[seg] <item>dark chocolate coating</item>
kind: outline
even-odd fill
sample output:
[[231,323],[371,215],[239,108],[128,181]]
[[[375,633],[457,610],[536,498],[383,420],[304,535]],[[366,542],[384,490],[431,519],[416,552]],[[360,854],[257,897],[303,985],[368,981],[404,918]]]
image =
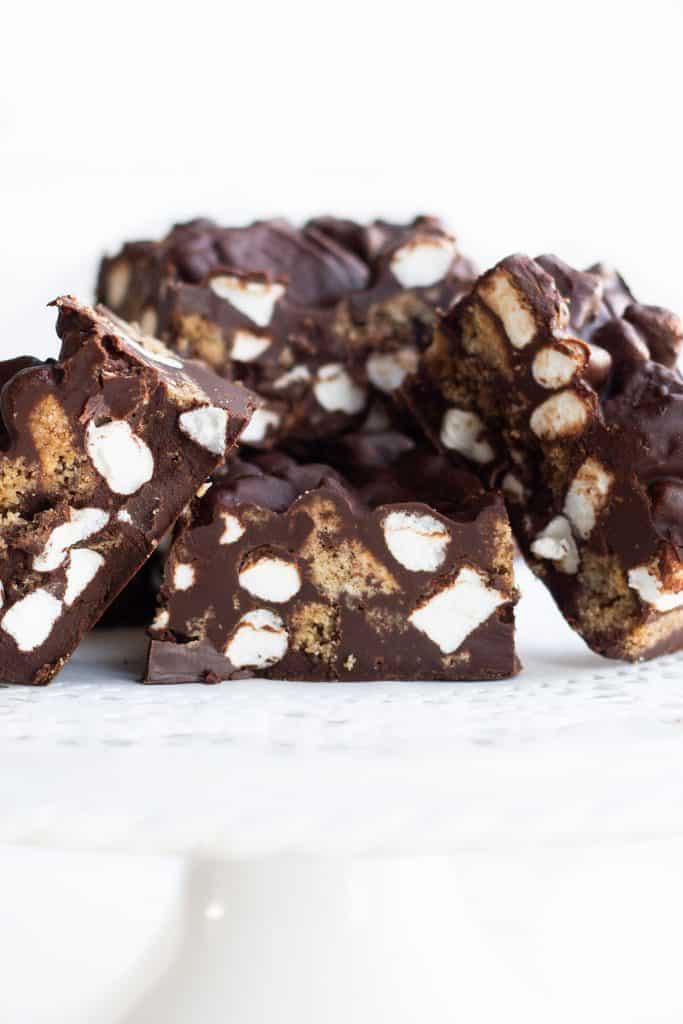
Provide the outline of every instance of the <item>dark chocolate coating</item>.
[[203,482],[219,464],[247,422],[256,401],[244,388],[221,379],[201,364],[176,358],[154,339],[144,339],[131,328],[68,297],[56,300],[61,351],[58,361],[39,363],[30,359],[0,366],[0,380],[4,380],[0,400],[4,438],[0,459],[0,679],[11,682],[46,683],[52,678],[124,585],[142,565]]
[[[381,481],[355,491],[335,470],[320,464],[303,465],[279,453],[255,457],[249,462],[234,460],[215,476],[212,488],[193,507],[192,516],[179,530],[167,563],[159,613],[152,631],[147,677],[148,682],[214,681],[249,676],[309,680],[435,679],[503,679],[519,669],[514,650],[514,593],[510,536],[501,499],[484,491],[474,475],[450,469],[439,456],[425,452],[399,458]],[[469,574],[496,604],[473,620],[459,643],[449,650],[411,622],[410,614]],[[436,529],[444,548],[440,562],[419,569],[404,564],[389,546],[387,528],[391,514],[420,529]],[[462,490],[457,502],[451,488],[443,513],[424,502],[419,492],[435,494],[439,465],[444,479]],[[267,564],[278,567],[291,589],[278,592],[275,576],[262,575],[257,585],[247,581],[250,572]],[[453,628],[472,610],[465,594],[450,611]],[[258,661],[261,641],[275,643],[273,659]],[[253,645],[249,655],[244,655],[244,642]]]
[[[419,217],[405,226],[378,221],[366,226],[327,217],[311,220],[299,230],[282,220],[256,222],[244,228],[224,228],[204,219],[177,226],[160,242],[129,243],[115,256],[102,261],[97,287],[98,297],[127,319],[141,322],[179,352],[203,359],[221,374],[244,382],[264,399],[264,411],[255,418],[244,442],[256,448],[272,448],[281,444],[332,437],[358,426],[366,415],[375,385],[391,393],[397,377],[411,369],[428,343],[438,307],[446,310],[468,287],[474,276],[473,266],[458,253],[454,240],[435,218]],[[400,259],[417,247],[444,255],[433,279],[419,267],[412,286]],[[379,353],[398,363],[368,371],[368,358]],[[240,299],[258,294],[269,298],[259,311]]]
[[407,397],[433,443],[445,450],[444,418],[453,407],[476,411],[489,449],[477,467],[483,479],[503,482],[515,535],[535,571],[544,579],[569,621],[598,653],[635,660],[678,649],[683,642],[683,568],[680,544],[683,533],[683,381],[674,366],[682,335],[679,317],[659,308],[638,305],[620,276],[600,265],[580,273],[553,257],[511,256],[483,275],[468,296],[444,318],[425,361],[428,370],[409,387]]

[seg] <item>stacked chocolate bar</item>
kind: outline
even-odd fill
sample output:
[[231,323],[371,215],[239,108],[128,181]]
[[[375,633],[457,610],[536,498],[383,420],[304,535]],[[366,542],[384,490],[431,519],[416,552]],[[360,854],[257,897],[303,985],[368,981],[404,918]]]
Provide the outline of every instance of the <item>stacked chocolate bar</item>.
[[[150,637],[149,682],[211,681],[249,676],[312,680],[501,678],[515,673],[513,537],[572,625],[601,654],[635,660],[683,645],[683,381],[675,368],[683,329],[674,313],[637,303],[620,276],[601,265],[579,273],[554,257],[509,257],[480,277],[438,220],[423,216],[404,226],[378,221],[366,226],[327,217],[296,228],[281,220],[228,229],[203,220],[177,226],[161,241],[128,243],[99,269],[97,310],[59,299],[60,361],[14,360],[0,366],[3,429],[0,456],[0,677],[14,682],[47,682],[173,527]],[[239,454],[229,451],[241,433]]]

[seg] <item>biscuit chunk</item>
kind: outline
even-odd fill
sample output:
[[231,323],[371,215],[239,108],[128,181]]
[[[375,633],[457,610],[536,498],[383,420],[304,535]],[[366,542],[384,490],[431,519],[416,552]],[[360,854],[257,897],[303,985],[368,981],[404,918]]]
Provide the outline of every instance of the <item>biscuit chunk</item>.
[[8,682],[41,684],[50,681],[126,582],[134,575],[198,489],[225,456],[248,421],[256,402],[246,389],[221,379],[201,364],[181,359],[156,340],[143,337],[127,324],[66,297],[56,300],[61,351],[58,361],[24,358],[0,364],[0,679]]
[[[486,493],[472,473],[455,470],[438,455],[409,451],[362,489],[353,489],[335,470],[319,464],[300,464],[281,454],[260,454],[248,462],[235,460],[215,476],[212,487],[195,504],[177,534],[166,565],[159,609],[152,631],[147,678],[149,682],[214,681],[252,676],[299,680],[359,680],[398,679],[453,680],[505,678],[518,670],[513,644],[515,591],[512,576],[512,541],[502,499]],[[449,499],[436,507],[427,500],[447,481]]]
[[245,383],[262,397],[263,403],[244,434],[243,442],[255,448],[269,449],[288,441],[329,437],[355,427],[366,416],[373,394],[391,394],[414,368],[431,335],[437,308],[445,309],[468,288],[475,276],[471,264],[461,256],[455,240],[435,218],[419,217],[406,226],[377,221],[365,226],[329,217],[310,221],[298,230],[283,220],[257,222],[243,228],[224,228],[204,219],[176,226],[159,242],[128,243],[118,254],[102,262],[98,284],[98,298],[127,319],[139,322],[144,330],[158,335],[180,354],[202,359],[220,373]]
[[683,338],[683,326],[675,313],[637,302],[620,276],[600,264],[580,273],[554,257],[511,256],[483,275],[469,294],[441,323],[424,362],[425,374],[407,389],[407,400],[438,448],[468,458],[488,482],[498,482],[506,496],[514,532],[532,568],[544,580],[567,619],[595,651],[609,657],[637,660],[680,649],[683,638],[683,381],[675,365]]

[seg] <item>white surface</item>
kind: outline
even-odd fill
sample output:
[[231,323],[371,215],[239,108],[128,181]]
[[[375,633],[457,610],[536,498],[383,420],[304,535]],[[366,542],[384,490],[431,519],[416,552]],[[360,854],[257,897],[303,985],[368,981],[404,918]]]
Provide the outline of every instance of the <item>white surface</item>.
[[[608,664],[589,655],[548,609],[530,598],[521,610],[524,675],[504,684],[320,686],[248,682],[215,687],[142,688],[133,682],[143,659],[139,638],[90,638],[57,683],[45,691],[0,689],[0,1017],[15,1024],[173,1024],[178,1020],[335,1024],[392,1021],[679,1023],[682,1015],[678,962],[681,911],[683,663],[679,657],[641,668]],[[56,353],[49,299],[65,291],[89,298],[98,257],[128,237],[158,236],[174,221],[204,213],[229,222],[281,212],[297,219],[330,209],[351,216],[441,214],[482,266],[511,251],[553,251],[581,265],[603,258],[619,265],[642,300],[680,308],[681,235],[680,46],[683,11],[678,0],[633,4],[578,0],[569,7],[533,0],[505,3],[346,4],[337,10],[311,2],[174,6],[123,0],[112,9],[66,0],[59,5],[15,8],[5,20],[0,71],[1,355]],[[351,859],[300,861],[317,854]]]
[[591,839],[603,841],[683,835],[683,802],[679,799],[683,754],[683,654],[636,666],[606,661],[591,654],[563,623],[541,586],[523,571],[524,595],[519,612],[519,651],[526,668],[515,680],[490,683],[311,684],[256,681],[165,687],[139,685],[145,642],[139,634],[102,633],[88,638],[55,683],[48,688],[0,687],[0,841],[127,852],[228,854],[414,852],[564,844]]

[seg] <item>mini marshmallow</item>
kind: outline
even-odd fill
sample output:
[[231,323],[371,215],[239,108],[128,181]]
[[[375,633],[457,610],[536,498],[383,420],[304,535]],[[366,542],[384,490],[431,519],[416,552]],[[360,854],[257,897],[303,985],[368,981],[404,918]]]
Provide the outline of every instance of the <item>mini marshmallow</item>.
[[353,381],[342,364],[338,363],[331,363],[320,367],[318,371],[313,389],[318,403],[326,410],[330,412],[343,412],[349,415],[354,415],[362,411],[366,402],[366,392]]
[[105,282],[105,296],[107,306],[115,310],[123,301],[127,293],[130,281],[131,273],[131,268],[129,263],[125,260],[119,260],[114,263],[107,274]]
[[71,509],[69,511],[69,519],[52,531],[41,554],[35,556],[33,560],[33,569],[39,572],[50,572],[56,569],[64,562],[69,548],[99,532],[109,522],[109,515],[105,510],[97,508]]
[[535,356],[532,365],[532,375],[535,381],[542,387],[548,389],[556,389],[567,386],[587,362],[587,354],[583,347],[576,343],[564,341],[562,347],[546,346],[540,349]]
[[417,352],[410,348],[404,348],[394,352],[382,353],[376,353],[370,356],[366,363],[366,370],[369,381],[379,390],[386,393],[394,391],[400,387],[407,376],[416,371],[418,362]]
[[[150,337],[155,337],[158,325],[158,318],[155,309],[149,307],[142,311],[140,319],[140,329],[143,334]],[[167,357],[161,357],[162,360]]]
[[667,612],[683,606],[683,590],[679,591],[666,590],[657,574],[656,568],[648,565],[642,565],[630,570],[628,574],[628,585],[637,592],[642,600],[660,612]]
[[277,378],[273,383],[272,387],[277,390],[283,390],[296,383],[310,381],[311,377],[311,373],[307,366],[303,364],[296,365]]
[[521,501],[525,500],[526,494],[526,489],[518,478],[512,472],[507,472],[504,476],[501,482],[501,487],[506,496],[517,501]]
[[277,429],[281,421],[280,415],[273,410],[263,407],[259,407],[254,412],[249,422],[240,435],[240,441],[247,444],[255,444],[263,442],[267,434],[270,427]]
[[232,275],[227,275],[211,278],[210,285],[212,291],[221,298],[228,302],[236,309],[259,326],[265,326],[269,324],[272,318],[275,305],[285,292],[285,288],[283,284],[276,282],[266,282],[246,280]]
[[245,532],[245,529],[238,517],[231,513],[222,513],[222,517],[224,525],[224,530],[219,540],[220,545],[225,545],[234,543],[242,537]]
[[388,514],[383,521],[384,536],[387,547],[395,559],[406,568],[412,571],[434,571],[442,565],[450,539],[450,535],[444,524],[432,516],[402,511],[395,511]]
[[457,650],[471,633],[489,618],[494,611],[507,600],[499,591],[488,586],[482,574],[468,567],[461,569],[453,582],[419,605],[408,617],[413,626],[428,636],[444,654],[450,654]]
[[80,548],[71,552],[66,572],[66,587],[64,595],[64,603],[70,607],[92,581],[104,563],[104,558],[99,552],[86,548]]
[[444,415],[439,439],[446,448],[457,451],[471,460],[480,464],[488,463],[494,459],[494,452],[492,447],[482,436],[485,430],[483,422],[475,413],[451,407]]
[[614,480],[614,475],[605,469],[596,459],[588,458],[580,467],[567,492],[563,511],[580,537],[586,540],[590,535],[600,514],[606,505]]
[[588,421],[588,405],[573,390],[562,390],[549,398],[535,409],[530,418],[530,428],[539,439],[547,441],[552,441],[574,436],[582,432]]
[[5,614],[0,625],[2,629],[12,637],[20,651],[27,653],[39,648],[48,638],[62,610],[62,603],[47,590],[39,588],[13,604]]
[[225,654],[235,668],[265,668],[281,660],[288,648],[288,634],[281,617],[267,609],[256,609],[242,616],[225,649]]
[[237,330],[234,335],[230,354],[232,359],[239,362],[250,362],[256,359],[270,347],[272,339],[267,336],[262,336],[256,335],[246,330]]
[[154,458],[146,443],[134,433],[127,421],[114,419],[98,427],[93,420],[89,422],[86,433],[86,448],[89,456],[98,473],[105,479],[111,491],[118,494],[127,495],[134,493],[142,486],[150,480],[154,472]]
[[173,578],[173,585],[176,591],[184,591],[189,589],[195,584],[195,571],[192,565],[185,563],[179,563],[175,566]]
[[116,517],[117,521],[131,525],[134,523],[130,514],[126,509],[123,509],[118,512]]
[[216,455],[225,455],[226,443],[226,432],[228,421],[228,415],[226,410],[213,406],[204,406],[199,408],[185,412],[180,415],[178,423],[182,432],[201,447]]
[[552,519],[531,544],[531,551],[537,558],[552,561],[560,572],[571,575],[577,574],[579,566],[579,554],[568,519],[561,514]]
[[504,271],[499,271],[479,284],[478,294],[483,301],[501,320],[506,333],[513,347],[521,350],[532,341],[536,334],[536,325],[532,314],[526,307],[517,291]]
[[151,625],[152,630],[163,630],[168,626],[170,619],[170,615],[168,609],[159,609]]
[[296,565],[282,558],[270,555],[264,555],[248,563],[240,572],[238,578],[240,586],[253,596],[262,600],[280,603],[288,601],[301,589],[301,575]]
[[391,270],[401,286],[406,289],[432,286],[442,280],[447,273],[456,255],[456,247],[454,239],[424,236],[413,239],[395,252],[391,260]]

